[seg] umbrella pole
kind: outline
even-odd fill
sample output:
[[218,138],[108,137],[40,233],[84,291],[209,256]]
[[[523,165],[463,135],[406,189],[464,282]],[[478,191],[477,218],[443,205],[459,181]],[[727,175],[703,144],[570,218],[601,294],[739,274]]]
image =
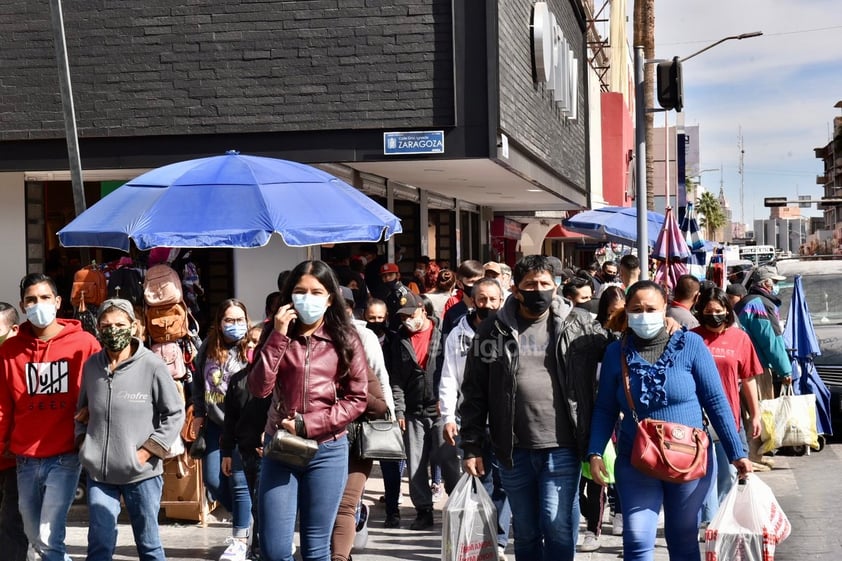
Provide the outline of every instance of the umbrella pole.
[[[65,30],[62,13],[61,0],[50,0],[51,19],[59,78],[60,90],[65,127],[67,147],[75,211],[76,217],[86,210],[86,205],[79,149],[78,138],[71,84],[69,64],[66,45]],[[83,265],[91,264],[88,248],[80,248],[80,258]]]

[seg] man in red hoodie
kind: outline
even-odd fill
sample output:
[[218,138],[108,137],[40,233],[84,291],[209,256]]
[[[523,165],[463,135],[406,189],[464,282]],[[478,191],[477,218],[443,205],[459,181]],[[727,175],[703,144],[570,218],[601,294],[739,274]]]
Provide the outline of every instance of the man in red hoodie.
[[17,456],[17,473],[20,511],[26,535],[38,558],[44,561],[69,561],[65,546],[66,518],[74,496],[81,469],[74,443],[74,415],[79,392],[83,363],[101,348],[94,336],[82,330],[80,322],[55,318],[61,303],[54,281],[41,273],[33,273],[24,277],[20,283],[21,309],[29,320],[21,325],[18,334],[0,347],[0,456],[10,455]]

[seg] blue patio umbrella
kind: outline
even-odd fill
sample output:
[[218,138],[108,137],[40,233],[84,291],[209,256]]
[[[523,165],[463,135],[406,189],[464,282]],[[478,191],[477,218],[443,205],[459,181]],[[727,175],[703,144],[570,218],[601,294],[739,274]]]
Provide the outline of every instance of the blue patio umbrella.
[[[595,239],[605,240],[629,246],[636,246],[638,237],[637,230],[637,211],[635,207],[604,207],[596,209],[584,211],[562,221],[562,226],[566,229],[582,234]],[[648,210],[647,219],[647,233],[650,247],[654,246],[664,221],[664,215]]]
[[288,246],[306,246],[327,243],[377,241],[402,231],[399,219],[377,203],[340,179],[311,166],[285,160],[245,155],[230,151],[224,155],[179,162],[152,170],[130,181],[106,196],[77,217],[58,233],[60,243],[67,247],[106,247],[129,251],[131,239],[141,251],[157,247],[259,247],[267,244],[273,232],[277,232]]
[[793,362],[793,389],[796,394],[806,394],[811,393],[816,396],[817,424],[817,429],[820,434],[832,434],[832,427],[830,411],[831,405],[831,393],[818,374],[813,360],[815,356],[821,355],[820,345],[816,336],[803,287],[801,275],[795,275],[794,280],[793,291],[783,336]]

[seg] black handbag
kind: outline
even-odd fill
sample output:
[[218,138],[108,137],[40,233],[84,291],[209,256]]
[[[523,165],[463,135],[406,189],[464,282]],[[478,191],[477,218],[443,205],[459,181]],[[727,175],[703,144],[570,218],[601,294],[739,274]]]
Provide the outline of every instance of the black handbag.
[[303,468],[307,466],[318,450],[318,443],[314,440],[301,437],[290,433],[283,429],[278,428],[269,443],[264,449],[264,456],[294,467]]
[[365,460],[402,460],[406,458],[403,435],[398,422],[387,417],[386,419],[370,420],[360,420],[354,423],[355,429],[352,452],[359,458]]
[[189,448],[189,455],[195,459],[203,459],[206,453],[207,445],[205,435],[205,428],[203,424]]

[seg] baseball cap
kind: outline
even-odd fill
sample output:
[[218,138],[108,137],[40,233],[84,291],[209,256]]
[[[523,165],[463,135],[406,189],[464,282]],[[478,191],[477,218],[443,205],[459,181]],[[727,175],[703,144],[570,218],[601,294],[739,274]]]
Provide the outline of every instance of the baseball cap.
[[399,273],[400,271],[398,265],[394,263],[386,263],[381,266],[379,273],[381,275],[392,273]]
[[747,292],[746,288],[742,284],[738,283],[730,283],[726,289],[726,292],[728,295],[737,296],[741,298],[746,296]]
[[103,314],[112,308],[116,308],[126,313],[133,322],[136,318],[132,303],[124,299],[107,299],[100,305],[97,317],[98,323]]
[[355,301],[352,290],[348,287],[344,286],[340,286],[339,288],[342,295],[343,299],[347,302],[352,306],[354,305]]
[[411,315],[415,313],[417,309],[423,307],[423,302],[419,296],[411,292],[407,292],[407,294],[401,298],[401,308],[396,312],[399,314]]
[[785,280],[786,277],[779,275],[775,266],[762,266],[757,268],[752,275],[751,279],[753,283],[769,279],[776,281],[780,281]]
[[498,274],[498,275],[503,274],[499,263],[493,261],[489,261],[483,265],[483,271],[492,271]]

